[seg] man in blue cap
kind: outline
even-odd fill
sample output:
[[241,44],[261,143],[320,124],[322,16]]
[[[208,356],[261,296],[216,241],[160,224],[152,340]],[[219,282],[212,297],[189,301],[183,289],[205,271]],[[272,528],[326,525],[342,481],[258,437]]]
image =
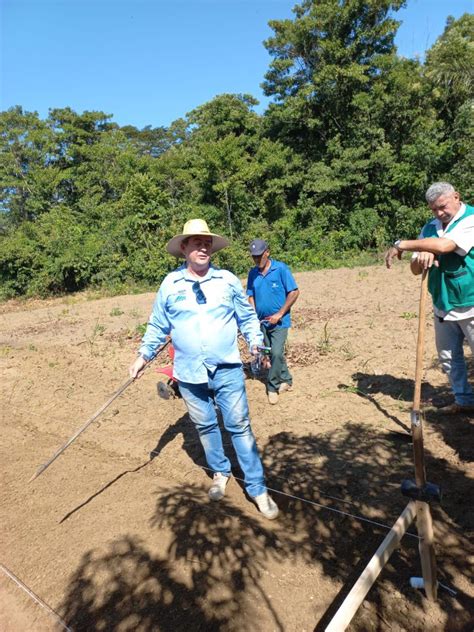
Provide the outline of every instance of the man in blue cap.
[[270,251],[268,243],[261,239],[255,239],[250,244],[249,251],[254,261],[255,265],[249,272],[247,283],[247,293],[250,303],[254,308],[261,323],[261,327],[266,346],[271,347],[271,367],[268,374],[267,387],[268,400],[270,404],[278,404],[279,394],[292,389],[292,377],[289,371],[284,354],[284,350],[291,322],[290,309],[298,298],[299,292],[296,282],[288,266],[283,263],[270,258]]

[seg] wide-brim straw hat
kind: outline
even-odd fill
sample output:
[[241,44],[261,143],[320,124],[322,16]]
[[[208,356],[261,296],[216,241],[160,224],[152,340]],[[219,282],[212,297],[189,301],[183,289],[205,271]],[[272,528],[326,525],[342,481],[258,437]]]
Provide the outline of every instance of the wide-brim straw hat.
[[228,246],[229,246],[229,241],[221,236],[211,232],[210,231],[205,220],[199,219],[191,219],[185,223],[182,234],[174,236],[167,244],[166,249],[172,255],[176,257],[184,257],[181,247],[182,242],[187,238],[193,236],[201,236],[212,237],[212,241],[211,254],[212,254]]

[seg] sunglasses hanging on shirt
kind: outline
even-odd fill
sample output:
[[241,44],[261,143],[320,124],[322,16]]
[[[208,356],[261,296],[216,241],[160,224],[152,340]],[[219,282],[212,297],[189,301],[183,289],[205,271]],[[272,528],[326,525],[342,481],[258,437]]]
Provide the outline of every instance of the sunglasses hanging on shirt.
[[200,282],[197,281],[192,284],[192,289],[196,297],[196,300],[198,304],[205,304],[207,301],[206,297],[201,288]]

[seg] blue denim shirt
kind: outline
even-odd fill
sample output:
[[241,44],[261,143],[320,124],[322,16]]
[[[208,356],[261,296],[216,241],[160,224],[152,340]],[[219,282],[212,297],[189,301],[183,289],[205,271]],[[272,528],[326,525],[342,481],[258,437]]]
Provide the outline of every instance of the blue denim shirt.
[[211,266],[206,276],[198,280],[207,302],[198,303],[193,287],[197,279],[189,274],[184,265],[166,276],[158,291],[139,353],[147,359],[154,357],[157,348],[165,342],[167,336],[171,335],[173,345],[175,350],[174,365],[174,375],[180,381],[198,384],[208,382],[208,370],[213,372],[219,364],[241,364],[237,341],[238,327],[250,346],[263,344],[263,337],[257,315],[247,300],[240,282],[237,277],[228,271],[215,268]]

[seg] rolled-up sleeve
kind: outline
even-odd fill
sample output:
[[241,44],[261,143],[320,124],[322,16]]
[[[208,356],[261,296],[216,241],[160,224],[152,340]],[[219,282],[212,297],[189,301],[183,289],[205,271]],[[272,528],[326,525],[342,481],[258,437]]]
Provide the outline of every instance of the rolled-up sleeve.
[[465,256],[474,246],[474,216],[471,215],[465,219],[462,219],[452,230],[445,234],[445,238],[453,240],[457,247],[455,253]]

